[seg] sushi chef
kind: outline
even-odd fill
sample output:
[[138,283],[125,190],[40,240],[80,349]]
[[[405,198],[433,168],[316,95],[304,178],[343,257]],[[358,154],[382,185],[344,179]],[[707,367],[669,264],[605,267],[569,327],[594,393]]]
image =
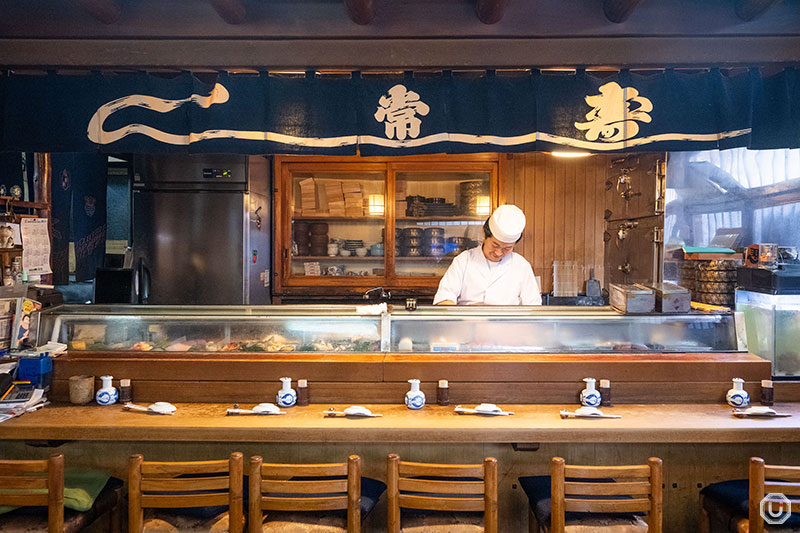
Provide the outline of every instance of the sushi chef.
[[517,206],[506,204],[498,207],[484,224],[485,239],[481,246],[463,252],[456,257],[440,281],[437,293],[434,298],[434,305],[542,305],[541,293],[530,263],[520,255],[513,252],[514,245],[521,237],[526,221],[524,213]]

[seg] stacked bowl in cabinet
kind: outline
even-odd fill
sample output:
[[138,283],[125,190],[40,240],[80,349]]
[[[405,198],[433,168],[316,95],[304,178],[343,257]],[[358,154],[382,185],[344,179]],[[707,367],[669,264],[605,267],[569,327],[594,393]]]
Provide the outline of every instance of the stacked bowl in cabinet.
[[459,204],[462,215],[479,215],[479,197],[489,197],[489,182],[482,180],[475,180],[473,181],[459,182]]
[[735,302],[735,290],[737,278],[736,268],[741,261],[729,260],[707,260],[703,261],[685,261],[680,268],[680,276],[679,284],[685,287],[691,291],[693,301],[714,305],[733,306]]
[[293,224],[293,239],[297,248],[296,255],[301,256],[327,256],[328,234],[328,224],[324,222],[317,222],[311,223],[304,221],[295,221]]

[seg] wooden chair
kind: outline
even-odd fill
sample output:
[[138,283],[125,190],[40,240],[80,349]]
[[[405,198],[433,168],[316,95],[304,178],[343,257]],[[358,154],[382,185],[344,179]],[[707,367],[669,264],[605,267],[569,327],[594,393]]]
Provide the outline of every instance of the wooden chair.
[[[139,533],[144,530],[145,524],[143,508],[164,509],[228,506],[229,533],[242,533],[244,525],[243,506],[243,457],[241,453],[233,452],[228,460],[187,462],[145,462],[141,454],[132,455],[129,460],[128,471],[129,497],[129,533]],[[180,531],[189,527],[178,527]]]
[[[762,458],[752,457],[749,464],[749,479],[727,481],[708,485],[701,493],[701,506],[702,510],[700,532],[705,533],[711,532],[710,514],[715,517],[714,523],[721,523],[726,530],[734,532],[763,533],[765,524],[761,514],[761,502],[766,494],[775,493],[784,495],[790,500],[791,516],[783,527],[796,528],[800,523],[800,519],[796,518],[800,510],[800,466],[766,465]],[[744,512],[745,504],[747,510],[746,517]]]
[[[401,508],[434,511],[483,512],[483,530],[487,533],[498,533],[497,460],[491,457],[486,458],[482,464],[462,465],[403,462],[397,454],[389,454],[388,459],[387,479],[388,491],[388,533],[399,533],[401,529]],[[428,523],[404,528],[403,530],[436,531],[439,524]],[[468,524],[459,529],[453,529],[449,526],[440,524],[449,531],[478,531],[482,528],[476,524]],[[424,521],[424,517],[416,519]]]
[[[549,491],[540,484],[538,488],[531,480],[546,481],[546,476],[531,478],[520,478],[520,483],[528,496],[531,504],[529,511],[529,528],[531,532],[549,531],[553,533],[563,533],[567,525],[566,513],[591,513],[596,515],[581,515],[573,520],[578,525],[598,531],[602,531],[603,526],[617,528],[622,531],[645,531],[652,533],[662,533],[662,460],[657,458],[650,458],[647,465],[617,466],[610,467],[565,465],[564,458],[554,457],[551,464],[551,475],[549,479]],[[550,498],[549,528],[548,517],[541,517],[538,521],[536,514],[543,510],[537,504]],[[638,518],[634,513],[646,513],[646,527]]]
[[[361,529],[362,472],[361,459],[358,455],[350,455],[346,463],[310,464],[265,464],[260,456],[250,457],[249,480],[248,533],[260,533],[264,531],[278,531],[286,528],[297,530],[293,524],[304,523],[313,531],[315,526],[326,526],[325,531],[341,530],[351,533],[359,533]],[[323,514],[315,512],[346,510],[346,519],[332,513]],[[265,524],[263,511],[278,512],[267,516],[274,519]],[[316,523],[317,519],[323,520],[325,524]],[[329,478],[325,479],[312,479],[308,478]]]
[[[64,454],[53,454],[46,460],[0,460],[0,489],[13,489],[14,493],[5,493],[0,490],[0,505],[25,506],[47,506],[48,510],[47,519],[47,527],[48,533],[64,533]],[[0,530],[4,530],[1,525]]]

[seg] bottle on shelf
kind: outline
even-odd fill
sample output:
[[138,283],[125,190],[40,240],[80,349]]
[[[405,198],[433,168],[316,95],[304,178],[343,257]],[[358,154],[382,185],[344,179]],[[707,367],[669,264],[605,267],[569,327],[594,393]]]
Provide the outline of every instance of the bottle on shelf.
[[14,286],[14,279],[11,271],[11,267],[7,265],[3,270],[3,286]]

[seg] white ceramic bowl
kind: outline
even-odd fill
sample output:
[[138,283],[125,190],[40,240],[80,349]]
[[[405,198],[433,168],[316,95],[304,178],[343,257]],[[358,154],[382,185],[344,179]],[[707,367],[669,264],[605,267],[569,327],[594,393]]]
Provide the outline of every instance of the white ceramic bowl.
[[261,413],[274,414],[279,412],[281,410],[277,406],[272,403],[261,403],[257,405],[251,410],[255,413]]
[[575,412],[577,415],[588,416],[597,416],[603,413],[596,407],[587,406],[583,406],[576,409]]
[[367,254],[367,248],[365,247],[360,247],[355,249],[355,254],[360,257],[365,257]]
[[340,249],[339,251],[339,255],[343,257],[347,257],[351,255],[351,251],[346,249]]
[[746,413],[752,415],[773,415],[777,412],[775,410],[767,406],[752,406],[745,410]]
[[148,407],[148,410],[158,413],[171,413],[176,411],[177,409],[175,406],[168,402],[155,402]]

